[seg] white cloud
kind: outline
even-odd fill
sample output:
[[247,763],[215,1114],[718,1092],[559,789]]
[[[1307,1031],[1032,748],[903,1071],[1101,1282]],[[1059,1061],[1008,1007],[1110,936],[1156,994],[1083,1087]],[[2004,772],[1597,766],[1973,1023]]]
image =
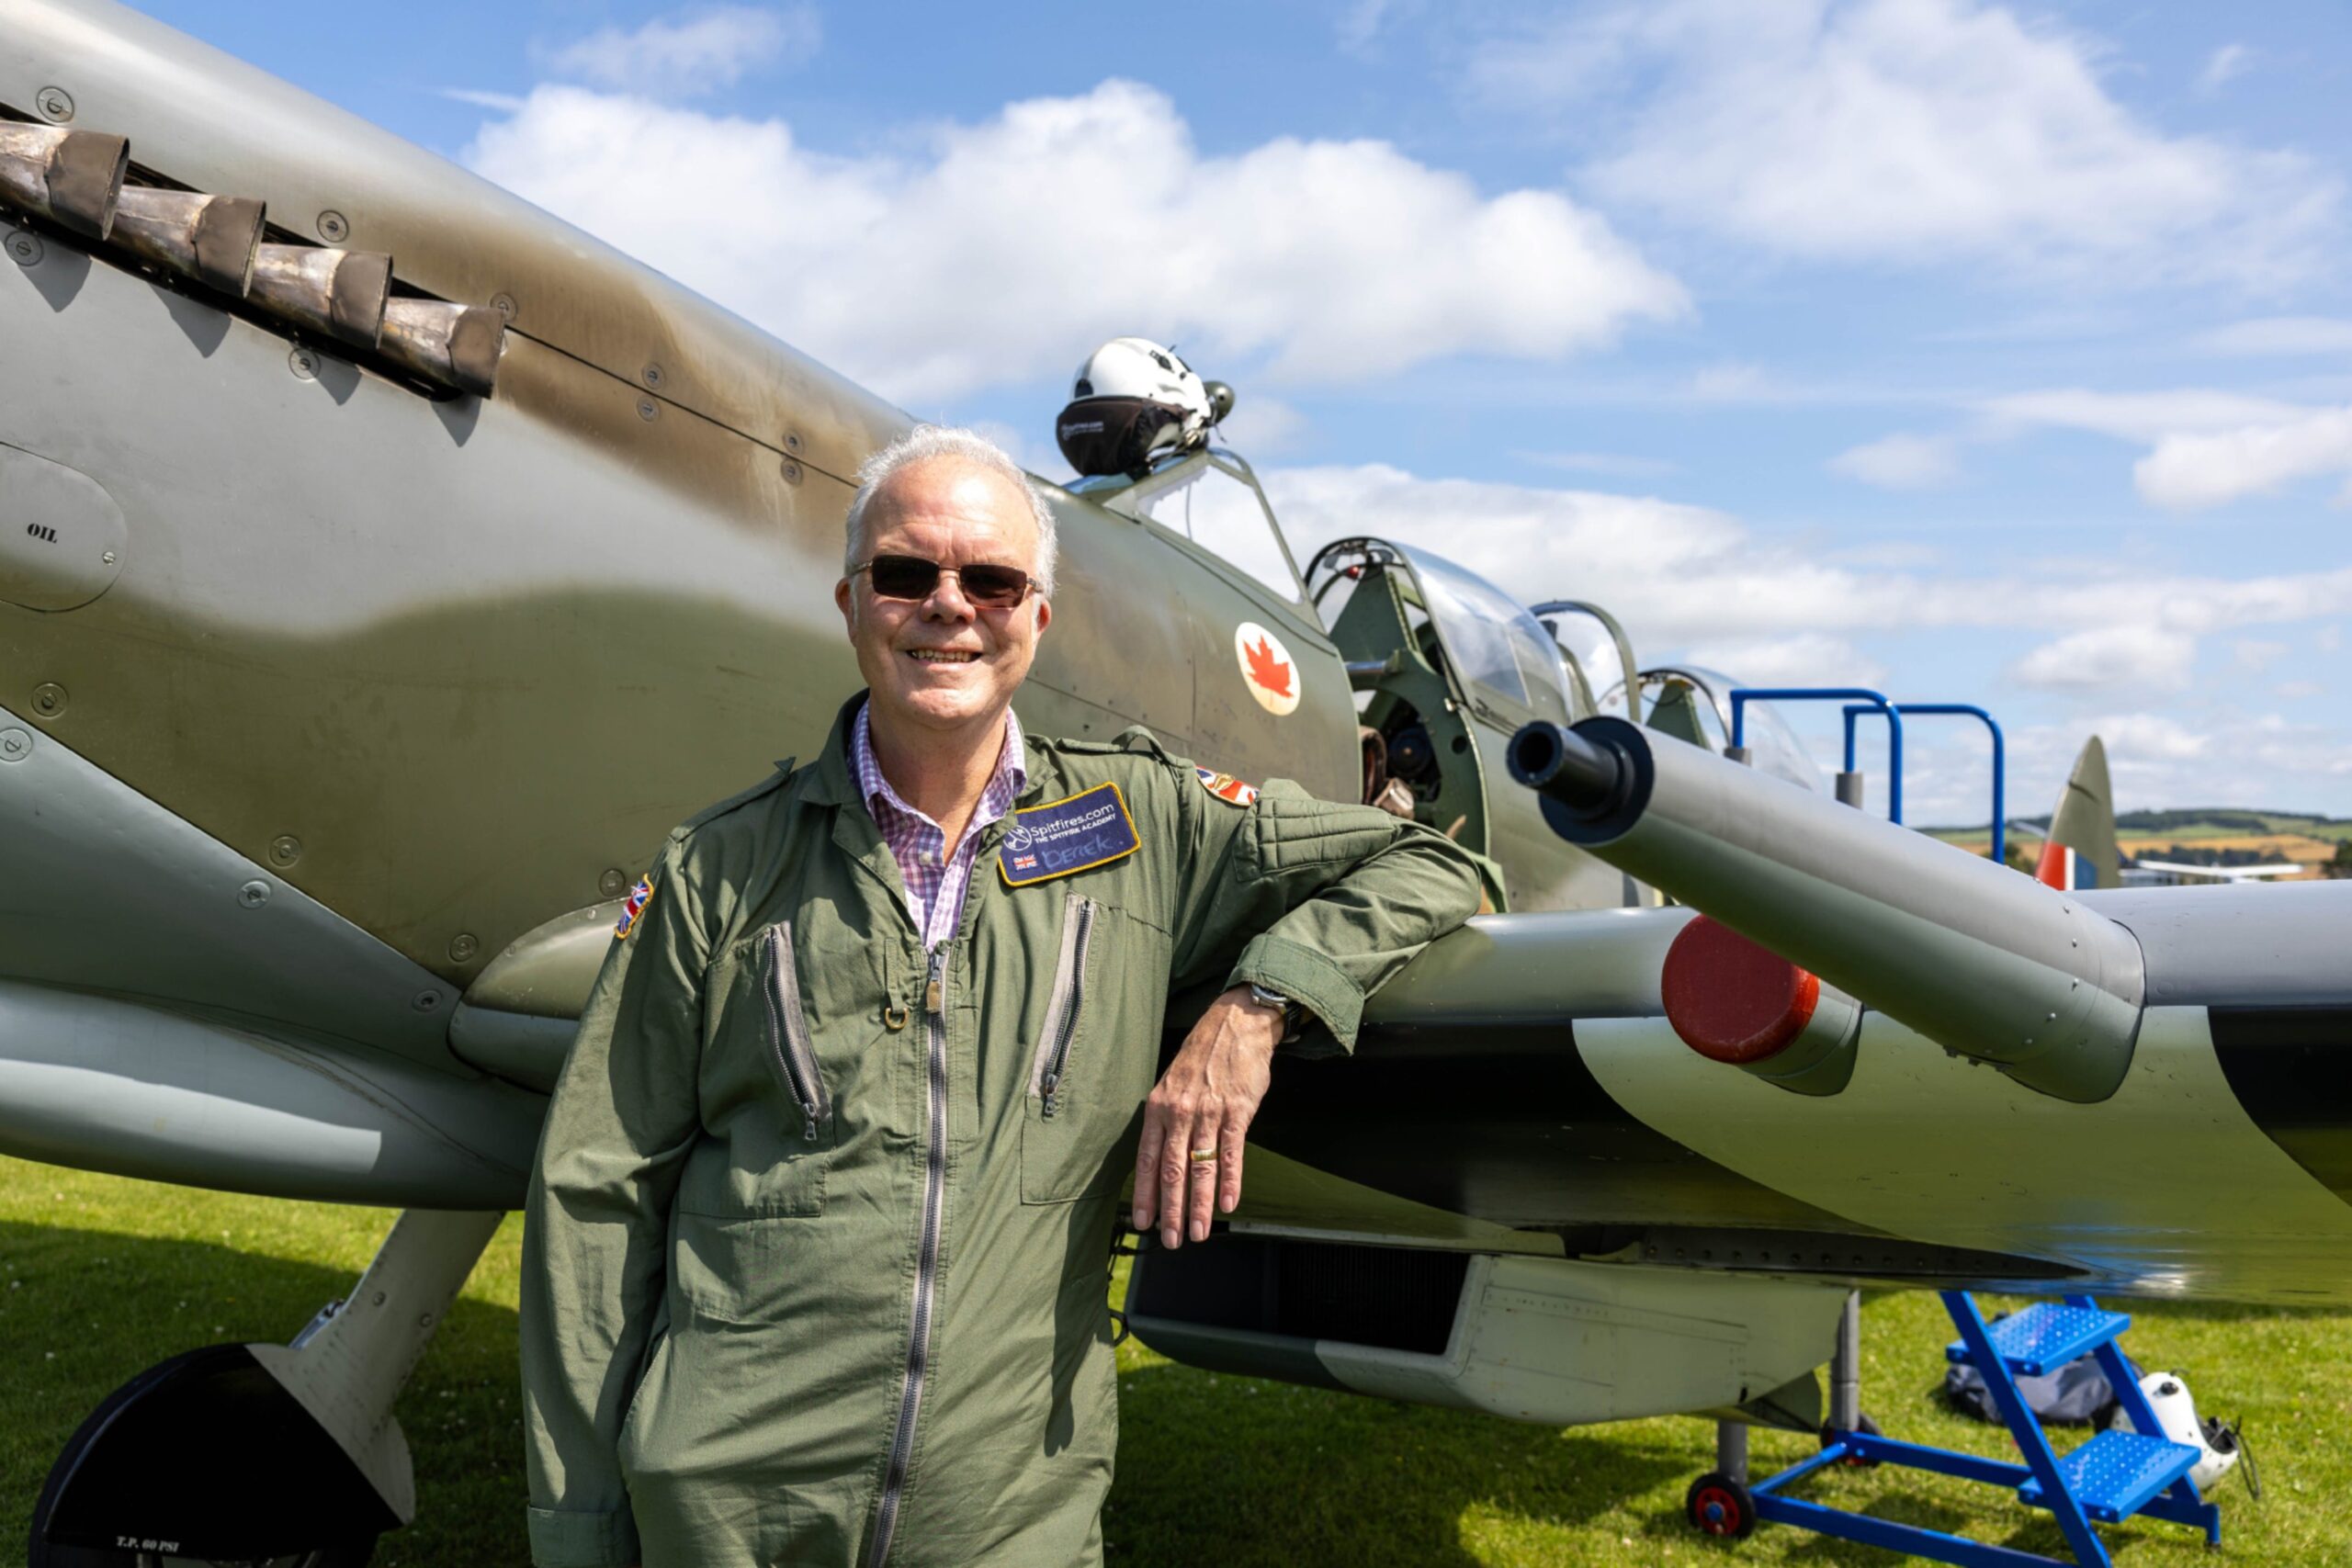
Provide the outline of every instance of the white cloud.
[[2211,55],[2197,80],[2198,91],[2210,95],[2248,69],[2253,62],[2254,53],[2246,45],[2232,43],[2219,48]]
[[798,64],[816,54],[821,43],[821,19],[813,6],[797,5],[776,9],[730,4],[679,17],[655,18],[630,32],[610,26],[556,51],[548,58],[553,73],[616,90],[662,97],[695,96],[729,86],[752,71],[774,64]]
[[1600,452],[1548,452],[1515,451],[1510,456],[1530,463],[1567,471],[1585,472],[1631,478],[1660,477],[1676,471],[1676,464],[1663,459],[1642,456]]
[[[2024,685],[2051,690],[2145,689],[2178,689],[2188,684],[2195,667],[2197,642],[2193,637],[2151,621],[2107,626],[2071,634],[2034,649],[2011,668],[2011,677]],[[2147,613],[2154,617],[2162,607],[2151,604]]]
[[2131,761],[2176,761],[2199,760],[2211,753],[2215,739],[2211,731],[2193,729],[2170,716],[2145,713],[2111,714],[2092,720],[2086,728],[2099,735],[2111,754]]
[[2058,389],[1996,397],[1978,405],[1989,436],[2013,434],[2023,426],[2043,425],[2088,431],[2151,447],[2133,468],[2134,485],[2143,499],[2165,510],[2191,512],[2278,491],[2299,479],[2352,470],[2352,408],[2313,408],[2217,389],[2191,389],[2137,393],[2106,393],[2079,389]]
[[1430,548],[1503,584],[1524,602],[1558,595],[1594,599],[1610,606],[1634,633],[1637,651],[1747,639],[1950,627],[2025,628],[2049,638],[2101,631],[2118,634],[2081,649],[2075,677],[2050,683],[2083,687],[2085,669],[2119,670],[2123,656],[2138,652],[2161,674],[2193,660],[2193,638],[2233,628],[2290,623],[2352,612],[2352,568],[2236,579],[2129,573],[2112,562],[2106,576],[2021,570],[2011,576],[1923,576],[1852,558],[1830,559],[1797,542],[1760,533],[1723,512],[1652,498],[1452,479],[1421,479],[1397,468],[1377,465],[1269,468],[1261,476],[1300,560],[1333,538],[1365,533]]
[[2154,505],[2178,511],[2203,509],[2254,495],[2272,493],[2297,479],[2323,474],[2352,471],[2352,408],[2312,412],[2291,419],[2218,433],[2168,434],[2134,466],[2134,479],[2141,495]]
[[1465,176],[1419,164],[1384,141],[1278,139],[1230,156],[1202,156],[1170,100],[1148,87],[1114,80],[1080,96],[1019,101],[983,123],[941,127],[912,154],[836,156],[806,148],[784,120],[714,117],[626,96],[541,85],[513,117],[484,125],[467,154],[473,167],[900,400],[935,400],[1064,369],[1093,344],[1125,332],[1182,340],[1193,363],[1230,375],[1234,359],[1263,357],[1265,378],[1302,384],[1377,377],[1447,355],[1487,354],[1548,361],[1610,342],[1630,323],[1687,314],[1688,297],[1596,215],[1543,189],[1484,196]]
[[1691,392],[1697,399],[1711,401],[1748,401],[1763,400],[1772,395],[1771,386],[1762,368],[1755,364],[1732,362],[1702,367],[1692,377]]
[[1309,418],[1290,402],[1258,392],[1237,401],[1235,412],[1218,425],[1217,441],[1249,455],[1252,461],[1279,455],[1295,446],[1313,426]]
[[2052,389],[1996,397],[1980,404],[1981,411],[1997,423],[2039,424],[2078,429],[2132,442],[2152,443],[2174,433],[2223,431],[2290,419],[2304,412],[2293,404],[2211,389],[2188,389],[2145,392],[2109,393],[2080,389]]
[[1829,470],[1880,489],[1910,490],[1931,488],[1951,482],[1959,474],[1955,444],[1952,438],[1898,433],[1850,448],[1827,460]]
[[2127,276],[2218,276],[2259,283],[2299,276],[2324,263],[2341,185],[2313,161],[2295,152],[2254,152],[2207,138],[2166,135],[2120,104],[2102,85],[2090,42],[1970,0],[1667,0],[1585,15],[1532,34],[1487,39],[1474,58],[1472,82],[1488,96],[1536,109],[1568,103],[1605,150],[1585,170],[1597,191],[1774,251],[1815,259],[2094,270],[2104,284]]
[[1767,686],[1842,684],[1877,685],[1886,677],[1885,666],[1863,655],[1847,639],[1814,633],[1800,633],[1787,637],[1702,641],[1682,650],[1686,662],[1735,674],[1743,682]]
[[2352,321],[2311,317],[2273,317],[2243,321],[2202,333],[2192,340],[2191,346],[2208,353],[2228,355],[2285,356],[2305,355],[2352,355]]
[[2259,673],[2291,651],[2290,645],[2282,641],[2253,638],[2240,638],[2232,643],[2233,653],[2237,665],[2250,672]]

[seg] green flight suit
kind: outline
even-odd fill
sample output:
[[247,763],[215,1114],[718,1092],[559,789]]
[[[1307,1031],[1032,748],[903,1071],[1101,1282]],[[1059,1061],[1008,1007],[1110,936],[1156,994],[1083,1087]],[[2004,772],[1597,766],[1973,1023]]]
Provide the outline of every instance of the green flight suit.
[[846,751],[854,700],[814,765],[777,776],[673,831],[650,876],[651,897],[605,963],[551,1101],[528,1200],[520,1308],[532,1551],[541,1568],[708,1568],[778,1564],[1067,1567],[1101,1561],[1099,1512],[1112,1479],[1116,1387],[1104,1280],[1117,1201],[1159,1062],[1170,984],[1260,982],[1304,1004],[1341,1045],[1351,1045],[1364,998],[1426,943],[1472,913],[1478,887],[1467,856],[1441,835],[1369,807],[1327,804],[1277,781],[1246,807],[1230,803],[1139,729],[1109,745],[1028,739],[1023,810],[1115,784],[1140,847],[1110,863],[1018,886],[1000,844],[1013,817],[985,829],[956,935],[926,956],[893,858],[859,796]]

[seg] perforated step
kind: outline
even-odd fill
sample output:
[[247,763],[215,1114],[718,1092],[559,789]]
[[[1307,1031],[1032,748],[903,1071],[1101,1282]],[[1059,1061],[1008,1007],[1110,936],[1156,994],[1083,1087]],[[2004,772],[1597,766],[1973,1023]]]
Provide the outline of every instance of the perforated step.
[[[2057,1461],[2062,1480],[2091,1520],[2114,1524],[2136,1512],[2194,1466],[2199,1457],[2197,1449],[2132,1432],[2108,1430]],[[2018,1488],[2018,1500],[2030,1506],[2044,1506],[2041,1482],[2030,1478]]]
[[[2014,1371],[2023,1376],[2047,1376],[2084,1354],[2117,1338],[2131,1326],[2130,1315],[2096,1308],[2039,1302],[1986,1327],[1993,1348]],[[1947,1346],[1947,1359],[1953,1362],[1968,1362],[1970,1358],[1965,1341],[1955,1341]]]

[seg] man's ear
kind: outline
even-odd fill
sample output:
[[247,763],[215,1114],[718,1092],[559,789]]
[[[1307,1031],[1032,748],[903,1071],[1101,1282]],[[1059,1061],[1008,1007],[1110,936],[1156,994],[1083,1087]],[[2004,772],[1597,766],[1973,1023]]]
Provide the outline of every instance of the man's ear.
[[837,582],[834,593],[834,600],[844,619],[845,628],[850,636],[854,638],[856,615],[852,580],[845,576]]
[[1049,623],[1051,618],[1050,602],[1039,595],[1035,602],[1035,635],[1042,636]]

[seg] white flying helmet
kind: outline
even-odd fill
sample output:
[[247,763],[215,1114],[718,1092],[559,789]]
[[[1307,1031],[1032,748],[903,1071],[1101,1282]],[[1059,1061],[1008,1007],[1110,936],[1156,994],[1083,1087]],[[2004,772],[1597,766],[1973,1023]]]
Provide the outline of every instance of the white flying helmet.
[[1215,418],[1211,398],[1202,379],[1172,350],[1140,337],[1114,338],[1095,350],[1080,367],[1074,380],[1072,400],[1057,420],[1057,439],[1066,458],[1082,474],[1141,473],[1160,452],[1183,449],[1203,443]]

